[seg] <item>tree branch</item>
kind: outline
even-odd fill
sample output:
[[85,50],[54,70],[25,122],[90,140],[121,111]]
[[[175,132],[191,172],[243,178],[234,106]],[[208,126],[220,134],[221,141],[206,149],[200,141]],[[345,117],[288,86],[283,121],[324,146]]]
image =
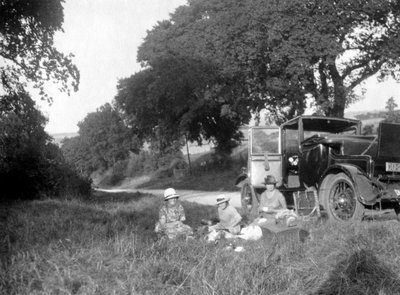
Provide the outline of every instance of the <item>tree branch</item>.
[[374,75],[379,71],[381,67],[385,62],[386,61],[382,60],[374,67],[374,69],[369,68],[364,71],[359,78],[355,79],[347,88],[351,90],[355,88],[357,86],[363,81],[368,78]]

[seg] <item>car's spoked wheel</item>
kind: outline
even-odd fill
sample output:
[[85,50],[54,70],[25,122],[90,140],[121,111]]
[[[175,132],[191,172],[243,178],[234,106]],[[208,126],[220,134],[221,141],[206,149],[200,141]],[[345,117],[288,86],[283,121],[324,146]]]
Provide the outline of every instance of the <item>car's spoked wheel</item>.
[[353,184],[349,177],[343,173],[338,173],[340,174],[332,175],[327,178],[327,182],[322,185],[325,186],[324,203],[325,210],[327,210],[328,216],[340,221],[357,220],[361,219],[364,211],[364,207],[357,200],[356,196],[356,192]]
[[242,215],[246,216],[250,219],[253,219],[256,214],[257,214],[258,202],[255,193],[254,189],[249,182],[245,182],[242,187],[241,192]]
[[336,183],[331,192],[329,200],[331,209],[334,216],[338,219],[342,220],[346,220],[351,219],[354,214],[356,208],[356,204],[355,193],[353,188],[350,184],[345,181],[341,181]]

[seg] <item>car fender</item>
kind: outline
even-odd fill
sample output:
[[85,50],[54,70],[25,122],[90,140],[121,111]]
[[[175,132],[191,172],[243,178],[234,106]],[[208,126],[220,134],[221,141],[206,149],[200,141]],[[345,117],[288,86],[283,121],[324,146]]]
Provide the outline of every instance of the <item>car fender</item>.
[[336,174],[342,172],[346,174],[351,180],[353,182],[357,198],[362,204],[367,205],[374,205],[377,201],[380,194],[380,187],[377,187],[377,184],[370,179],[368,177],[366,174],[353,165],[343,164],[336,164],[329,167],[322,175],[320,180],[319,185],[320,186],[323,180],[327,175],[332,174]]

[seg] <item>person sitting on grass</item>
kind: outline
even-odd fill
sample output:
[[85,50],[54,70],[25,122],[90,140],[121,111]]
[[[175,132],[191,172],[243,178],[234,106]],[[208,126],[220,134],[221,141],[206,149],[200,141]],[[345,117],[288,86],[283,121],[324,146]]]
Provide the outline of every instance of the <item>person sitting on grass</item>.
[[274,176],[272,175],[267,175],[267,176],[264,180],[264,184],[266,188],[266,190],[261,194],[260,198],[259,211],[262,212],[268,212],[281,209],[287,209],[287,206],[286,201],[283,195],[276,187],[277,182]]
[[256,220],[259,224],[260,222],[275,223],[275,219],[274,215],[282,211],[283,210],[287,210],[287,206],[286,201],[283,195],[276,187],[277,181],[273,175],[266,175],[268,176],[264,179],[264,183],[267,189],[262,193],[260,197],[259,210],[259,216]]
[[242,217],[238,212],[233,206],[229,204],[230,199],[223,195],[217,197],[218,214],[219,222],[216,224],[209,227],[209,231],[224,231],[233,235],[238,235],[241,229],[240,222],[242,221]]
[[178,200],[179,196],[173,188],[169,188],[164,191],[164,204],[161,208],[159,212],[159,219],[155,227],[155,232],[157,233],[166,235],[170,239],[174,239],[180,236],[189,237],[193,237],[193,231],[191,227],[183,223],[186,219],[184,209]]

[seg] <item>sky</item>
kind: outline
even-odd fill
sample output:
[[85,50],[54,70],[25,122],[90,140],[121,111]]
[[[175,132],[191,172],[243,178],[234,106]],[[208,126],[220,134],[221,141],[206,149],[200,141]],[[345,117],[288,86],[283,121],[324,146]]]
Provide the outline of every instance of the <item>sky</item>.
[[[55,87],[49,86],[48,91],[54,99],[51,105],[37,100],[41,110],[47,117],[49,121],[45,130],[51,134],[78,132],[77,124],[85,118],[88,113],[93,112],[106,103],[112,101],[117,92],[116,86],[119,79],[128,77],[141,70],[136,60],[137,50],[146,35],[147,31],[152,29],[158,22],[169,18],[169,14],[175,11],[178,6],[186,4],[186,0],[65,0],[64,7],[64,33],[58,33],[55,38],[55,46],[64,53],[72,53],[76,56],[72,59],[80,70],[81,80],[78,92],[71,92],[70,96],[58,92]],[[367,91],[364,99],[350,106],[346,111],[350,112],[384,110],[385,104],[388,98],[394,97],[396,102],[400,107],[400,84],[393,81],[382,83],[377,83],[375,78],[371,78],[364,86]]]
[[161,20],[169,19],[169,14],[174,12],[178,6],[186,4],[186,0],[65,0],[64,7],[64,33],[58,33],[55,38],[55,45],[62,53],[72,53],[76,56],[72,59],[80,71],[80,84],[78,92],[71,92],[70,96],[58,92],[56,87],[49,84],[47,90],[54,99],[51,105],[36,99],[41,110],[49,120],[45,128],[50,134],[76,132],[78,131],[77,123],[85,118],[88,113],[93,112],[106,103],[112,101],[117,92],[116,86],[119,79],[128,77],[141,70],[136,60],[137,50],[147,33]]

